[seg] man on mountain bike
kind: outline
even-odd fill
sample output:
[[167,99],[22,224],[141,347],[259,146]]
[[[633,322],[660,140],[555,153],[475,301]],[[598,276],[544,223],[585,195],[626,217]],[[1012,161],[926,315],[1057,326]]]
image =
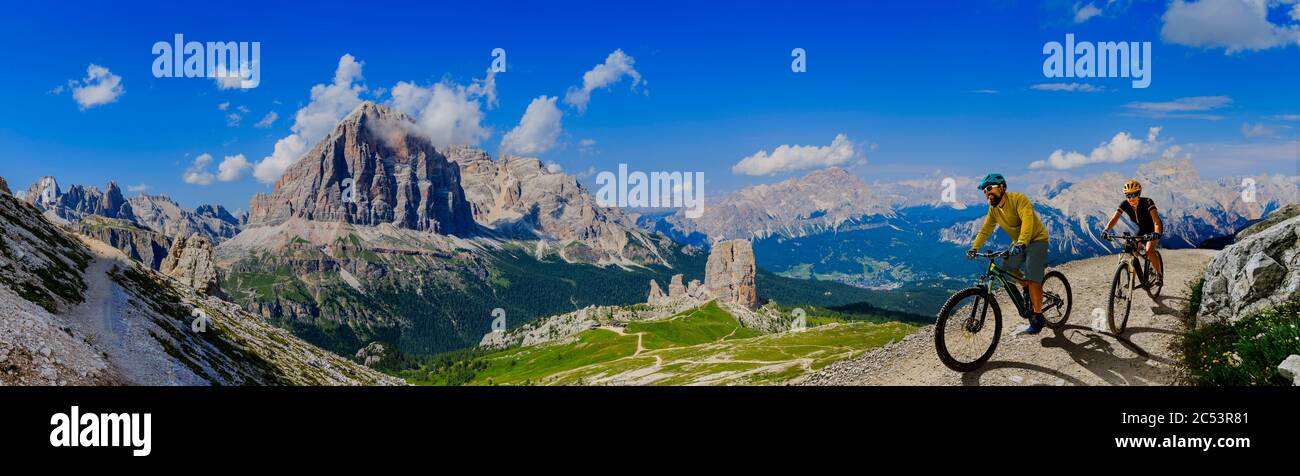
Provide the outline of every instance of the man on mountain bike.
[[1006,179],[999,173],[990,173],[981,180],[978,187],[984,194],[990,206],[988,214],[967,254],[970,258],[979,251],[993,232],[995,226],[999,226],[1012,240],[1011,256],[1003,263],[1003,267],[1019,278],[1021,265],[1025,265],[1024,281],[1032,306],[1032,313],[1027,327],[1020,332],[1027,334],[1038,334],[1046,322],[1042,314],[1043,298],[1042,284],[1045,273],[1048,248],[1048,235],[1031,202],[1024,194],[1006,191]]
[[1146,257],[1150,260],[1155,276],[1153,286],[1159,286],[1159,276],[1163,276],[1161,259],[1157,249],[1163,226],[1153,199],[1141,196],[1142,188],[1141,183],[1134,179],[1130,179],[1124,185],[1125,200],[1121,202],[1102,232],[1103,239],[1108,239],[1111,235],[1111,230],[1119,220],[1122,214],[1127,214],[1129,219],[1137,226],[1138,235],[1150,235],[1151,239],[1145,242]]

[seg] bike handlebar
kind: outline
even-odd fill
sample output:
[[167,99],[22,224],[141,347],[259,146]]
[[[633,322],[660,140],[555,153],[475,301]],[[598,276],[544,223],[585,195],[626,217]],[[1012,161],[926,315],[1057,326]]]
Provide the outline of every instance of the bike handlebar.
[[1150,234],[1138,235],[1118,235],[1112,234],[1104,238],[1110,241],[1150,241],[1154,239],[1154,235]]

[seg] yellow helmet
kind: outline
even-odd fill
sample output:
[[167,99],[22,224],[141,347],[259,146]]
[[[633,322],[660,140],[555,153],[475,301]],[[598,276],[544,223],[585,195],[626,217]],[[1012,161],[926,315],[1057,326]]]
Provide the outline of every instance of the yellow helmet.
[[1124,183],[1123,189],[1125,194],[1132,193],[1136,193],[1141,192],[1142,188],[1141,184],[1135,179],[1131,179]]

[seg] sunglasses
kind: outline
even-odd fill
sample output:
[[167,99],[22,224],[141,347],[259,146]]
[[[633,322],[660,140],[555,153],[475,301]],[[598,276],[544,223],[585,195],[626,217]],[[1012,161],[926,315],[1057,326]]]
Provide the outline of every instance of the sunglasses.
[[1126,198],[1136,198],[1140,196],[1140,193],[1127,193],[1125,194]]
[[984,187],[983,190],[986,193],[991,191],[995,188],[1000,186],[999,185],[993,184]]

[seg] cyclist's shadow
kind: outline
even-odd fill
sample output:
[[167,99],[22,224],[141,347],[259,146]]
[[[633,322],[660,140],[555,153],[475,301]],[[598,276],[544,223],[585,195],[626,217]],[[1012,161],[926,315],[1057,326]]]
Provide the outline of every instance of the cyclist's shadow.
[[[1115,336],[1109,333],[1099,334],[1084,326],[1067,325],[1059,329],[1051,329],[1053,335],[1042,339],[1042,347],[1057,347],[1065,350],[1075,363],[1112,385],[1132,385],[1136,382],[1161,380],[1157,369],[1147,365],[1147,361],[1155,361],[1167,366],[1177,365],[1172,360],[1151,354],[1126,338]],[[1030,363],[1009,361],[992,361],[979,369],[962,375],[963,386],[979,386],[985,372],[998,369],[1019,369],[1044,375],[1047,380],[1059,379],[1057,384],[1089,385],[1082,380],[1054,369]],[[1114,346],[1103,336],[1109,336],[1133,353],[1134,357],[1124,358],[1116,355]],[[1125,331],[1127,335],[1150,332],[1172,334],[1175,332],[1163,329],[1143,327],[1132,327]],[[1072,341],[1065,333],[1072,330],[1086,337],[1082,342]],[[1038,385],[1053,385],[1049,382],[1039,382]]]
[[[1020,369],[1047,375],[1059,379],[1065,383],[1075,386],[1087,385],[1086,383],[1074,377],[1046,367],[1029,363],[1010,361],[990,361],[980,368],[974,371],[962,373],[962,386],[980,386],[983,375],[988,371],[1000,369]],[[1036,385],[1053,385],[1049,382],[1041,382]]]

